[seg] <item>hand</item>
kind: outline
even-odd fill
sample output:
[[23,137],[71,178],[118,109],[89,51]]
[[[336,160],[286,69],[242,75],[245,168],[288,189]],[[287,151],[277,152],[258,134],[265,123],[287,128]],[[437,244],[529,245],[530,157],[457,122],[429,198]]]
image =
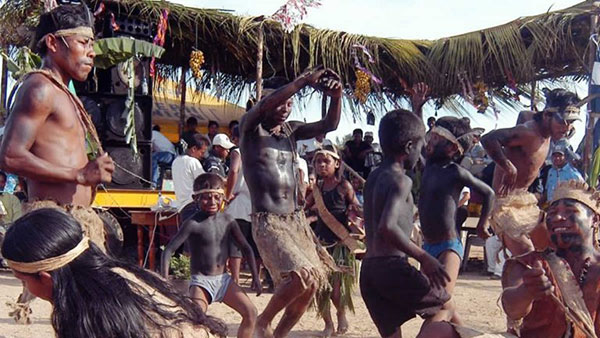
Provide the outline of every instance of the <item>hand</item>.
[[101,183],[110,183],[112,178],[112,173],[114,172],[115,168],[113,160],[109,157],[107,153],[104,153],[93,161],[88,162],[86,166],[79,170],[77,174],[77,183],[82,184],[80,185],[94,186]]
[[259,296],[262,294],[262,285],[259,278],[253,278],[251,286],[252,291],[256,291],[256,295]]
[[298,79],[305,80],[306,84],[304,85],[309,85],[313,86],[317,84],[317,82],[325,72],[325,68],[321,65],[305,70],[299,77],[298,75]]
[[502,166],[503,171],[503,175],[500,188],[499,189],[499,196],[505,196],[509,194],[515,188],[517,176],[517,170],[513,163],[508,159],[503,167]]
[[540,299],[545,297],[553,293],[554,287],[546,275],[544,270],[540,267],[536,267],[525,270],[523,273],[523,285],[527,290],[533,299]]
[[429,99],[430,89],[428,85],[422,82],[413,85],[411,93],[411,104],[413,112],[419,110],[425,103]]
[[428,278],[431,285],[435,287],[443,288],[447,283],[451,279],[447,273],[444,269],[444,266],[435,258],[429,254],[425,254],[419,261],[421,264],[421,272]]
[[322,91],[324,95],[329,96],[333,98],[340,98],[342,95],[342,87],[341,80],[338,74],[333,71],[334,70],[327,69],[323,75],[319,79],[315,88]]
[[489,231],[487,227],[483,226],[478,226],[476,230],[477,231],[477,235],[482,239],[485,240],[490,237],[491,237],[491,233]]

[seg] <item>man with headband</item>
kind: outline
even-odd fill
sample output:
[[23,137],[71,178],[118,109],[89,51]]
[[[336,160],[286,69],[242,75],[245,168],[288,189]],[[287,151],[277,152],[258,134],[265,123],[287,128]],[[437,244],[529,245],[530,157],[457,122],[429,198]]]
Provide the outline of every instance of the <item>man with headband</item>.
[[[90,207],[94,197],[96,185],[110,181],[115,166],[109,156],[102,151],[97,134],[89,116],[76,96],[67,89],[70,80],[85,81],[93,66],[94,53],[93,48],[94,39],[91,14],[85,6],[64,5],[42,15],[36,31],[34,48],[43,58],[42,69],[34,71],[23,76],[7,122],[0,154],[1,169],[27,178],[30,202],[24,206],[25,212],[44,207],[56,207],[66,210],[79,220],[86,235],[104,250],[104,240],[103,222]],[[31,296],[24,293],[18,302],[28,302]]]
[[[461,191],[466,187],[483,195],[482,210],[477,227],[479,235],[484,238],[487,236],[486,225],[494,200],[494,192],[487,184],[472,175],[469,171],[458,164],[464,153],[469,151],[474,144],[480,131],[471,129],[469,118],[443,117],[436,121],[436,125],[427,134],[426,156],[427,162],[423,173],[418,204],[420,221],[424,239],[423,249],[432,256],[438,259],[450,277],[450,281],[446,284],[445,288],[448,294],[452,294],[458,275],[464,251],[457,220],[457,212]],[[452,314],[451,321],[456,324],[462,324],[451,299],[442,308]]]
[[558,140],[565,137],[574,121],[579,119],[579,99],[574,93],[561,89],[546,91],[546,106],[543,111],[535,114],[532,120],[511,128],[495,130],[482,137],[481,142],[491,159],[495,160],[496,166],[494,174],[493,187],[498,197],[496,201],[490,222],[494,231],[501,239],[508,250],[514,255],[519,255],[534,249],[534,245],[543,248],[546,244],[546,238],[543,228],[539,228],[534,231],[539,222],[540,213],[536,197],[527,190],[539,174],[540,169],[544,164],[548,152],[551,139]]
[[[317,242],[298,203],[299,184],[296,157],[296,140],[309,139],[336,129],[340,119],[341,109],[342,86],[338,75],[321,67],[307,71],[290,83],[280,77],[265,81],[265,97],[247,112],[240,121],[241,139],[241,153],[244,165],[244,173],[250,193],[254,213],[252,219],[253,235],[263,262],[269,271],[278,288],[262,314],[258,317],[257,334],[261,337],[268,336],[285,337],[306,311],[316,292],[328,290],[328,273],[336,267],[333,260]],[[313,87],[331,98],[327,117],[314,123],[286,122],[292,108],[292,96],[307,86]],[[271,334],[270,325],[275,315],[285,308],[285,312],[275,331]]]
[[191,299],[200,306],[205,313],[210,304],[216,302],[224,303],[239,313],[242,317],[242,321],[238,330],[238,337],[252,338],[256,323],[257,309],[245,293],[226,270],[226,262],[229,256],[229,249],[230,239],[234,240],[241,249],[250,266],[253,279],[252,287],[257,291],[257,295],[261,295],[261,286],[252,249],[246,240],[235,219],[228,214],[219,212],[225,197],[224,182],[220,175],[213,173],[205,173],[195,178],[193,197],[198,211],[184,222],[173,239],[168,243],[161,257],[161,274],[167,279],[171,255],[187,240],[189,245],[191,277],[189,290]]

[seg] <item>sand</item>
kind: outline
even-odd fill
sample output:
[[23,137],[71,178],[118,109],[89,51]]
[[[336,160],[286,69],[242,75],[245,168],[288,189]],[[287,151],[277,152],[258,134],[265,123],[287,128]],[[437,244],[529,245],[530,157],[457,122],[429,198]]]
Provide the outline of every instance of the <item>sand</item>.
[[[468,272],[460,275],[456,286],[454,298],[464,321],[469,327],[490,332],[502,332],[505,327],[505,320],[502,312],[496,303],[501,291],[500,281],[492,280],[478,272]],[[9,301],[14,301],[21,291],[21,283],[8,272],[2,272],[0,276],[0,337],[34,337],[38,338],[54,336],[50,320],[51,307],[49,303],[38,299],[32,304],[34,324],[29,325],[19,325],[14,323],[12,319],[8,317],[8,307],[4,304]],[[379,337],[357,289],[354,295],[356,314],[349,314],[350,330],[345,337]],[[312,312],[305,314],[299,323],[293,330],[289,337],[317,337],[323,328],[323,322]],[[222,319],[227,323],[230,337],[235,337],[241,317],[235,312],[223,304],[212,304],[209,309],[209,314]],[[408,322],[403,326],[404,337],[415,337],[422,322],[418,317]],[[264,294],[258,297],[250,292],[250,297],[260,312],[266,305],[272,294]],[[242,285],[249,285],[249,280],[242,279]]]

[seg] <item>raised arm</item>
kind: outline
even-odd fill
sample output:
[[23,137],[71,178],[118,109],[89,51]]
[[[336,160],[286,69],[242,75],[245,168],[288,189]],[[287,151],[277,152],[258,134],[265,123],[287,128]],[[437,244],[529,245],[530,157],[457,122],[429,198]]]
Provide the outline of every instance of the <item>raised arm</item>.
[[276,108],[286,103],[286,101],[299,91],[306,86],[315,84],[325,71],[321,66],[310,70],[298,76],[295,80],[284,86],[276,90],[272,93],[263,98],[248,111],[242,118],[240,122],[240,132],[242,133],[253,130],[269,115],[267,114],[274,112]]
[[487,230],[486,225],[487,221],[489,218],[495,199],[495,194],[492,188],[484,182],[473,175],[467,170],[457,165],[458,175],[463,185],[468,186],[472,190],[476,191],[483,196],[482,208],[477,227],[477,232],[480,237],[484,239],[488,238],[490,235]]
[[55,93],[53,86],[32,75],[19,90],[15,106],[8,119],[0,151],[0,166],[2,170],[40,181],[49,182],[73,182],[86,185],[94,185],[101,182],[110,182],[114,165],[109,157],[105,154],[101,156],[94,162],[90,162],[83,168],[75,168],[48,162],[32,153],[31,149],[35,142],[38,133],[43,127],[55,108],[52,104]]
[[412,222],[412,217],[403,219],[403,215],[412,215],[413,211],[410,204],[406,202],[411,191],[412,182],[406,177],[402,177],[396,181],[394,185],[387,187],[380,187],[382,192],[387,190],[387,196],[378,227],[381,237],[384,238],[394,246],[420,262],[422,266],[422,271],[429,279],[432,284],[443,287],[450,279],[440,262],[411,241],[397,224],[397,220],[404,219],[404,222]]
[[513,163],[507,158],[503,148],[508,147],[514,147],[522,145],[527,142],[528,136],[532,131],[524,125],[518,125],[512,128],[495,130],[485,135],[481,139],[481,143],[489,156],[497,165],[503,169],[504,173],[504,178],[502,183],[501,192],[506,193],[512,190],[516,182],[517,174],[517,170]]
[[252,286],[257,292],[257,296],[262,293],[262,288],[253,251],[251,247],[245,238],[239,227],[238,223],[233,219],[230,224],[230,229],[232,238],[236,241],[248,263],[250,267],[253,279]]
[[176,234],[169,242],[165,248],[162,254],[161,259],[161,274],[165,279],[168,277],[170,261],[171,257],[176,250],[185,242],[190,235],[193,228],[196,223],[194,219],[190,218],[184,222]]
[[334,72],[328,69],[319,80],[317,87],[317,89],[322,90],[323,94],[329,96],[331,99],[327,114],[323,120],[311,123],[302,123],[296,122],[291,126],[294,130],[294,137],[296,140],[309,139],[317,136],[337,129],[341,115],[341,108],[342,104],[341,100],[342,96],[342,85],[339,76]]

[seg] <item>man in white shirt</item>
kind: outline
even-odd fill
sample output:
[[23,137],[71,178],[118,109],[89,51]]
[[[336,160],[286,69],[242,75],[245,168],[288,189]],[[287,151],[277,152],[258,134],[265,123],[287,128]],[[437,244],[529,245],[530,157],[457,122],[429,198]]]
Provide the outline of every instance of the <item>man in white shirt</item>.
[[159,164],[165,164],[170,165],[173,161],[177,155],[175,147],[171,141],[160,132],[160,127],[157,125],[153,127],[152,134],[152,180],[154,184],[158,186],[159,174],[158,168]]
[[182,207],[192,201],[193,187],[193,183],[196,177],[205,172],[200,161],[204,154],[207,150],[210,143],[209,139],[205,136],[201,134],[195,134],[184,141],[188,144],[188,146],[185,154],[177,157],[172,164],[172,171],[174,188],[178,205]]

